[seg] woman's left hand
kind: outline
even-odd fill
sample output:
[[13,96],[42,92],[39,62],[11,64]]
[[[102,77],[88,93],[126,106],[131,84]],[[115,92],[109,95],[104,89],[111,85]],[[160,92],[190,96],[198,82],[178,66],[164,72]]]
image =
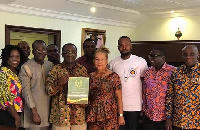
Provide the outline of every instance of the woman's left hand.
[[123,116],[119,116],[118,118],[118,122],[119,126],[121,125],[125,125],[125,121]]

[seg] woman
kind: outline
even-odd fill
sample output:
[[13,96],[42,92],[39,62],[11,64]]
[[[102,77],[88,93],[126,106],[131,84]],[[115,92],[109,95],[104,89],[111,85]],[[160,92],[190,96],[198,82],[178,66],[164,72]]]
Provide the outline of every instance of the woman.
[[[87,120],[88,124],[89,130],[118,130],[120,125],[124,125],[125,121],[124,122],[122,103],[122,94],[120,78],[119,78],[118,74],[107,69],[108,57],[109,51],[108,49],[104,47],[100,47],[95,53],[94,64],[97,70],[94,72],[90,74],[90,86],[89,103]],[[120,114],[120,116],[116,115]]]
[[24,63],[23,59],[24,55],[22,51],[18,46],[12,45],[6,45],[4,49],[2,49],[1,58],[2,60],[0,74],[0,122],[0,130],[11,130],[18,129],[20,124],[20,114],[22,111],[22,106],[21,89],[21,85],[19,79],[17,75],[19,72],[21,65],[21,63]]

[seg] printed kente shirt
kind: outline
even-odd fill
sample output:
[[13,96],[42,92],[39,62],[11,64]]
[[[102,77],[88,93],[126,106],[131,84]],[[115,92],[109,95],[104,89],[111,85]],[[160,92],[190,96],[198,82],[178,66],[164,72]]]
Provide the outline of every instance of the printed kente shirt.
[[168,87],[167,92],[166,104],[167,118],[172,120],[173,125],[179,127],[183,129],[200,129],[200,63],[198,63],[193,67],[191,72],[187,72],[185,64],[179,67],[172,73],[171,80]]
[[6,67],[2,67],[0,71],[0,109],[6,110],[5,109],[6,107],[10,105],[14,105],[15,108],[17,112],[22,112],[23,107],[22,104],[21,89],[22,89],[20,81],[17,75],[11,71],[11,70]]
[[53,124],[58,126],[75,125],[80,125],[85,123],[85,105],[67,105],[67,95],[66,97],[67,92],[63,90],[64,91],[59,91],[57,90],[59,86],[57,84],[58,79],[66,75],[67,75],[70,77],[87,77],[87,71],[85,67],[77,63],[71,69],[66,67],[67,66],[63,63],[57,65],[55,65],[49,73],[47,78],[46,81],[46,88],[47,92],[52,98],[51,108],[50,119],[50,123],[54,123]]
[[166,94],[168,83],[170,79],[172,73],[175,68],[176,67],[164,63],[164,64],[161,69],[157,71],[154,66],[149,67],[145,72],[143,86],[143,111],[144,111],[146,116],[150,118],[150,120],[157,121],[159,121],[166,120],[166,116],[165,105]]

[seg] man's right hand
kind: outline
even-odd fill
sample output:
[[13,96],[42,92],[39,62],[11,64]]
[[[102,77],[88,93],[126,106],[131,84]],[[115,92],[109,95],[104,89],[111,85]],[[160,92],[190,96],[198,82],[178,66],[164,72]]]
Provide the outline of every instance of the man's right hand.
[[63,85],[67,83],[69,79],[69,76],[67,75],[64,76],[58,79],[58,85]]
[[36,125],[40,125],[41,123],[41,119],[38,113],[34,113],[33,116],[33,121]]
[[36,125],[40,125],[41,123],[41,119],[38,113],[36,108],[34,107],[32,108],[31,109],[33,118],[32,116],[32,119],[33,121]]
[[166,130],[172,130],[172,123],[171,119],[167,119],[165,124],[166,128]]

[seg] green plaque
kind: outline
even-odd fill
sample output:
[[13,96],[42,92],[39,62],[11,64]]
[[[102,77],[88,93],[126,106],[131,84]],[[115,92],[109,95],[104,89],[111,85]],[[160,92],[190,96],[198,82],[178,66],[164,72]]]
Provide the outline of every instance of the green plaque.
[[69,77],[68,86],[67,102],[67,104],[88,104],[88,100],[89,88],[89,78],[87,77]]

